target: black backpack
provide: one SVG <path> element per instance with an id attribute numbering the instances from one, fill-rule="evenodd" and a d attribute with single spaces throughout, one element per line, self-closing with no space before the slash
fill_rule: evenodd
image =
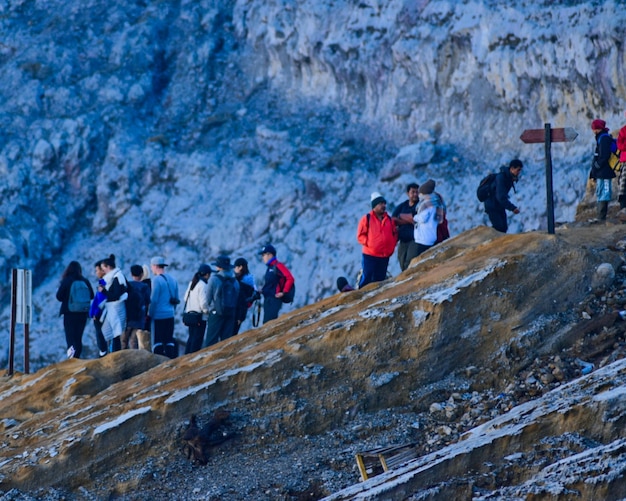
<path id="1" fill-rule="evenodd" d="M 235 316 L 236 309 L 238 301 L 238 292 L 235 287 L 235 277 L 224 277 L 217 274 L 216 276 L 221 282 L 217 292 L 214 306 L 216 314 L 222 316 Z"/>
<path id="2" fill-rule="evenodd" d="M 485 177 L 481 180 L 476 192 L 478 200 L 481 202 L 485 202 L 488 199 L 495 194 L 495 182 L 497 174 L 495 173 L 490 173 Z"/>

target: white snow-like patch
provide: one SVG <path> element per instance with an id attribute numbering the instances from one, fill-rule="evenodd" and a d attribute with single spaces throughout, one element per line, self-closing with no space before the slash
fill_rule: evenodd
<path id="1" fill-rule="evenodd" d="M 487 262 L 488 266 L 465 277 L 461 277 L 451 285 L 441 284 L 432 287 L 423 297 L 423 299 L 437 305 L 449 300 L 462 289 L 468 287 L 474 283 L 482 280 L 498 269 L 506 266 L 506 261 L 497 259 L 492 259 Z"/>
<path id="2" fill-rule="evenodd" d="M 119 416 L 114 420 L 103 424 L 95 428 L 93 434 L 94 436 L 116 427 L 138 415 L 144 414 L 152 410 L 152 406 L 146 406 L 138 409 L 135 409 Z"/>
<path id="3" fill-rule="evenodd" d="M 623 398 L 626 393 L 626 386 L 620 386 L 604 392 L 593 396 L 593 401 L 603 402 Z"/>
<path id="4" fill-rule="evenodd" d="M 152 400 L 160 398 L 165 396 L 169 394 L 169 392 L 164 392 L 156 394 L 147 396 L 137 401 L 138 404 L 142 404 Z"/>
<path id="5" fill-rule="evenodd" d="M 423 323 L 426 321 L 430 314 L 431 313 L 421 310 L 416 310 L 412 312 L 414 327 L 418 327 Z"/>
<path id="6" fill-rule="evenodd" d="M 271 366 L 280 360 L 283 352 L 282 350 L 275 350 L 275 351 L 268 353 L 264 360 L 238 368 L 232 369 L 223 373 L 216 377 L 199 385 L 193 386 L 180 391 L 175 392 L 164 402 L 167 404 L 171 404 L 179 401 L 191 395 L 193 395 L 211 386 L 217 382 L 223 380 L 240 373 L 247 372 L 251 372 L 261 366 L 267 365 Z"/>

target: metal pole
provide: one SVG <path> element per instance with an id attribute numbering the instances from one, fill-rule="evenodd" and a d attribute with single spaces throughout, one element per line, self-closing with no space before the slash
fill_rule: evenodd
<path id="1" fill-rule="evenodd" d="M 15 341 L 15 331 L 17 308 L 17 270 L 12 268 L 11 295 L 11 311 L 10 332 L 9 355 L 9 364 L 8 375 L 12 377 L 14 370 Z"/>
<path id="2" fill-rule="evenodd" d="M 547 123 L 545 125 L 545 156 L 546 178 L 547 218 L 548 216 L 548 234 L 555 234 L 554 200 L 553 199 L 553 183 L 551 151 L 551 124 Z"/>
<path id="3" fill-rule="evenodd" d="M 29 374 L 29 324 L 27 323 L 25 324 L 24 325 L 24 372 L 25 374 Z"/>

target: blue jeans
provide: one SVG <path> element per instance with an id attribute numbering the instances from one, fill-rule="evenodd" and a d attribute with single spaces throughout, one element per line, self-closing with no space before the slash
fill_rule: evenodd
<path id="1" fill-rule="evenodd" d="M 359 289 L 370 283 L 382 281 L 386 279 L 387 270 L 389 261 L 389 258 L 371 256 L 366 254 L 362 254 L 362 275 L 359 284 Z"/>

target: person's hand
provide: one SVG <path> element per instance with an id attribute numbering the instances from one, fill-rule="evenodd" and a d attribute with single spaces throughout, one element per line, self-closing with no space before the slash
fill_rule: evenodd
<path id="1" fill-rule="evenodd" d="M 281 298 L 285 295 L 284 294 L 283 292 L 278 292 L 280 293 L 276 293 L 275 296 L 277 298 Z"/>
<path id="2" fill-rule="evenodd" d="M 519 208 L 515 208 L 513 211 L 514 214 L 519 214 L 520 212 Z"/>

